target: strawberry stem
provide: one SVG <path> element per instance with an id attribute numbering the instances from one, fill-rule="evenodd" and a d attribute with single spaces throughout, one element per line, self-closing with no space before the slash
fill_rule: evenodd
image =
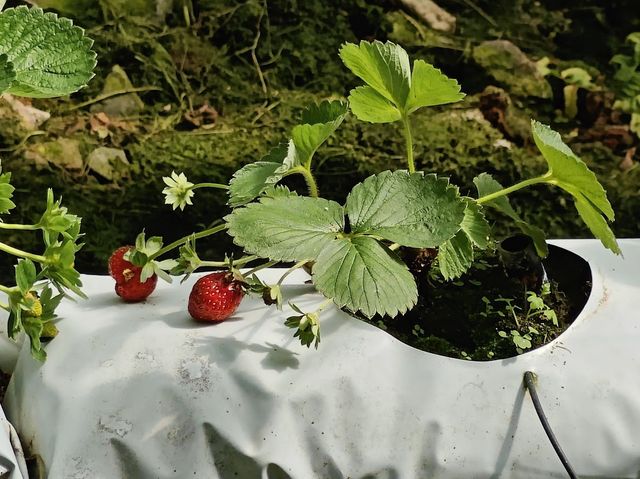
<path id="1" fill-rule="evenodd" d="M 213 188 L 229 190 L 229 186 L 225 184 L 215 183 L 198 183 L 189 189 L 194 190 L 200 188 Z"/>
<path id="2" fill-rule="evenodd" d="M 513 192 L 528 186 L 540 183 L 548 182 L 551 176 L 551 172 L 549 172 L 544 175 L 526 180 L 520 182 L 512 186 L 481 197 L 476 200 L 477 203 L 480 204 L 486 203 L 494 200 L 500 197 L 505 196 Z"/>
<path id="3" fill-rule="evenodd" d="M 260 270 L 268 268 L 278 263 L 276 262 L 278 261 L 270 261 L 260 265 L 259 265 L 245 273 L 242 274 L 245 276 L 249 276 Z"/>
<path id="4" fill-rule="evenodd" d="M 309 169 L 304 166 L 300 165 L 293 168 L 287 171 L 284 176 L 287 176 L 293 174 L 301 174 L 304 178 L 308 188 L 310 196 L 317 198 L 319 195 L 317 184 L 314 177 L 312 173 Z"/>
<path id="5" fill-rule="evenodd" d="M 405 138 L 408 169 L 409 173 L 414 173 L 415 171 L 414 155 L 413 148 L 413 140 L 410 123 L 408 116 L 406 114 L 402 116 L 403 134 Z"/>
<path id="6" fill-rule="evenodd" d="M 0 229 L 21 230 L 29 230 L 31 231 L 39 229 L 39 225 L 30 225 L 16 224 L 0 223 Z"/>
<path id="7" fill-rule="evenodd" d="M 10 294 L 14 292 L 18 291 L 17 285 L 16 287 L 8 287 L 4 285 L 0 284 L 0 292 L 7 293 L 5 294 Z"/>
<path id="8" fill-rule="evenodd" d="M 224 230 L 228 227 L 225 223 L 212 228 L 207 229 L 197 233 L 193 233 L 189 235 L 183 237 L 177 240 L 162 248 L 155 253 L 149 256 L 148 260 L 151 261 L 182 245 L 190 239 L 192 238 L 197 239 L 209 236 Z"/>
<path id="9" fill-rule="evenodd" d="M 201 267 L 225 267 L 229 265 L 229 261 L 202 261 L 200 264 Z M 233 261 L 233 266 L 241 266 L 252 261 L 260 257 L 256 255 L 252 255 L 250 256 L 246 256 Z"/>
<path id="10" fill-rule="evenodd" d="M 321 303 L 319 307 L 315 310 L 315 313 L 319 314 L 322 311 L 328 306 L 334 302 L 333 298 L 327 298 L 326 300 Z"/>
<path id="11" fill-rule="evenodd" d="M 11 246 L 4 243 L 0 242 L 0 250 L 10 254 L 14 256 L 25 258 L 40 263 L 47 263 L 47 258 L 43 256 L 27 252 Z"/>
<path id="12" fill-rule="evenodd" d="M 288 276 L 294 271 L 305 265 L 308 261 L 304 260 L 297 263 L 287 270 L 280 278 L 277 283 L 277 286 L 280 286 L 286 277 Z"/>

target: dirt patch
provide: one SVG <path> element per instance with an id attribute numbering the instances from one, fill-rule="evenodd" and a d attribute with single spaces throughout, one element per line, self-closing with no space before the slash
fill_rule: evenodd
<path id="1" fill-rule="evenodd" d="M 407 344 L 422 350 L 455 358 L 484 361 L 511 357 L 539 347 L 555 339 L 567 329 L 583 308 L 591 290 L 590 271 L 584 260 L 564 250 L 553 248 L 549 258 L 544 262 L 548 277 L 547 285 L 536 289 L 528 288 L 519 281 L 507 275 L 496 253 L 488 253 L 479 258 L 467 274 L 455 281 L 444 281 L 436 268 L 431 269 L 421 287 L 418 305 L 403 317 L 375 319 L 371 322 Z"/>

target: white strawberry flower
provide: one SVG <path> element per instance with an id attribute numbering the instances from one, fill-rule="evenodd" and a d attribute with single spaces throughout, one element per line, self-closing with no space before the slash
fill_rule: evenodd
<path id="1" fill-rule="evenodd" d="M 165 196 L 165 204 L 173 205 L 172 206 L 174 210 L 179 207 L 182 211 L 188 205 L 192 205 L 192 198 L 195 194 L 193 190 L 194 184 L 188 181 L 187 177 L 183 173 L 177 174 L 173 171 L 170 177 L 163 177 L 163 181 L 168 186 L 161 191 Z"/>

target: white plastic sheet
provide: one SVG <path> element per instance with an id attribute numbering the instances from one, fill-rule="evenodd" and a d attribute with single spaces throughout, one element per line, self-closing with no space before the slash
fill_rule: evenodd
<path id="1" fill-rule="evenodd" d="M 322 312 L 322 342 L 318 351 L 301 347 L 283 324 L 287 313 L 264 307 L 259 300 L 245 299 L 234 319 L 218 325 L 199 325 L 189 320 L 185 305 L 194 277 L 182 285 L 164 285 L 144 304 L 126 305 L 117 300 L 110 277 L 83 277 L 90 300 L 62 306 L 61 334 L 48 347 L 49 358 L 44 366 L 30 359 L 28 347 L 22 349 L 5 404 L 7 413 L 25 441 L 43 458 L 51 478 L 260 478 L 264 479 L 359 478 L 401 479 L 448 478 L 536 478 L 567 477 L 538 421 L 530 399 L 522 387 L 522 374 L 529 369 L 539 374 L 539 394 L 559 440 L 581 478 L 640 478 L 640 354 L 639 289 L 640 240 L 621 241 L 625 259 L 614 257 L 593 240 L 556 241 L 590 261 L 593 275 L 593 292 L 582 314 L 564 335 L 544 347 L 512 359 L 480 363 L 450 359 L 415 350 L 374 327 L 334 309 Z M 286 293 L 308 311 L 322 301 L 300 274 L 289 277 Z M 280 274 L 268 270 L 262 277 L 273 280 Z"/>
<path id="2" fill-rule="evenodd" d="M 24 456 L 18 435 L 13 427 L 6 418 L 1 408 L 0 411 L 0 479 L 29 479 Z"/>

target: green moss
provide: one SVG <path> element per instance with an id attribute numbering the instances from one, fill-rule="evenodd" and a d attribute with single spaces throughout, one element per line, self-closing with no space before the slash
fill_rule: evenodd
<path id="1" fill-rule="evenodd" d="M 481 92 L 494 81 L 469 57 L 473 47 L 484 41 L 505 37 L 535 59 L 564 49 L 553 40 L 566 34 L 567 20 L 579 14 L 529 0 L 489 2 L 474 2 L 484 16 L 465 2 L 442 4 L 457 17 L 458 30 L 455 35 L 440 34 L 413 22 L 391 1 L 335 0 L 270 0 L 266 11 L 260 2 L 209 0 L 197 2 L 187 21 L 180 1 L 164 20 L 154 12 L 96 7 L 68 10 L 95 40 L 100 61 L 95 80 L 71 100 L 35 101 L 35 105 L 54 114 L 42 128 L 48 134 L 30 138 L 24 147 L 6 152 L 2 165 L 14 172 L 18 207 L 11 221 L 31 218 L 41 210 L 48 185 L 55 189 L 72 211 L 82 216 L 87 243 L 77 260 L 83 272 L 105 272 L 105 260 L 115 246 L 130 243 L 144 226 L 149 234 L 163 234 L 168 240 L 204 227 L 226 214 L 225 197 L 220 191 L 198 190 L 193 208 L 175 212 L 163 203 L 161 177 L 182 170 L 193 181 L 226 181 L 239 166 L 258 159 L 285 138 L 306 104 L 330 97 L 344 97 L 358 82 L 338 60 L 337 51 L 342 42 L 393 36 L 409 47 L 411 55 L 429 60 L 460 81 L 466 93 Z M 514 145 L 484 119 L 471 95 L 464 103 L 451 107 L 426 109 L 413 117 L 417 167 L 449 177 L 466 194 L 474 194 L 472 178 L 485 170 L 507 185 L 542 172 L 545 164 L 531 145 Z M 365 125 L 350 117 L 318 153 L 315 162 L 321 194 L 342 202 L 354 183 L 384 169 L 405 167 L 404 141 L 396 125 Z M 582 144 L 576 141 L 570 145 L 598 174 L 608 190 L 618 217 L 613 229 L 622 236 L 640 236 L 637 216 L 640 206 L 638 167 L 625 172 L 617 168 L 621 158 L 600 144 Z M 513 195 L 513 203 L 528 220 L 544 228 L 551 237 L 589 236 L 567 196 L 548 187 L 536 187 Z M 91 129 L 104 103 L 68 111 L 68 107 L 100 95 L 113 65 L 120 65 L 135 87 L 149 86 L 161 89 L 138 93 L 144 104 L 142 110 L 103 128 L 104 139 Z M 97 147 L 124 149 L 131 164 L 127 174 L 109 182 L 86 168 L 87 156 Z M 59 139 L 77 140 L 85 167 L 78 171 L 53 162 L 37 166 L 25 154 L 46 145 L 56 145 Z M 516 117 L 514 138 L 527 138 L 521 117 L 554 118 L 554 104 L 548 99 L 517 98 L 506 115 Z M 0 147 L 16 148 L 28 133 L 0 103 Z M 187 117 L 206 103 L 219 114 L 205 129 L 198 129 Z M 202 242 L 204 256 L 214 260 L 231 247 L 229 241 L 216 238 Z M 28 249 L 39 247 L 34 234 L 7 238 Z M 492 218 L 497 234 L 509 234 L 510 224 L 497 215 Z M 609 56 L 593 66 L 606 73 Z M 291 177 L 289 186 L 304 188 L 298 178 Z M 69 2 L 57 3 L 61 11 L 73 7 Z M 623 39 L 625 32 L 613 32 Z"/>

